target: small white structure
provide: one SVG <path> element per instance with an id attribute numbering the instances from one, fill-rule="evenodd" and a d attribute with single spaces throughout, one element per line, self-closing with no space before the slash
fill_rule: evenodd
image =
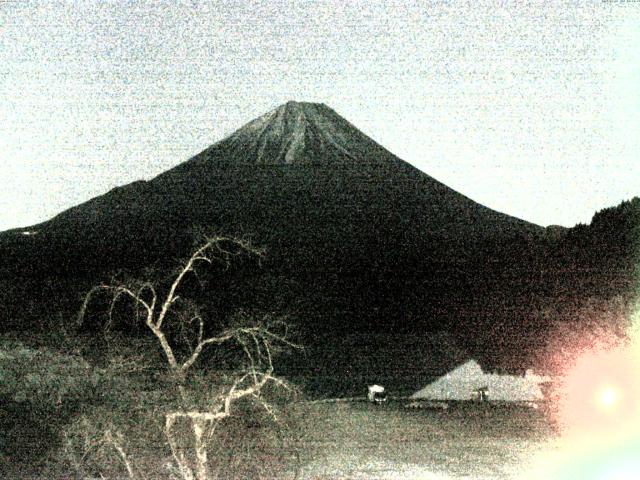
<path id="1" fill-rule="evenodd" d="M 531 402 L 543 400 L 544 396 L 539 385 L 550 380 L 548 377 L 536 375 L 529 369 L 525 375 L 491 374 L 483 372 L 481 366 L 474 360 L 470 360 L 451 371 L 412 395 L 411 399 L 446 400 L 513 401 L 520 402 Z"/>
<path id="2" fill-rule="evenodd" d="M 488 396 L 489 388 L 486 386 L 482 386 L 482 387 L 474 389 L 472 392 L 472 394 L 471 398 L 476 401 L 483 402 L 489 401 L 488 400 Z"/>
<path id="3" fill-rule="evenodd" d="M 367 397 L 368 401 L 374 403 L 378 403 L 386 401 L 385 388 L 379 385 L 369 385 L 368 388 L 368 393 Z"/>

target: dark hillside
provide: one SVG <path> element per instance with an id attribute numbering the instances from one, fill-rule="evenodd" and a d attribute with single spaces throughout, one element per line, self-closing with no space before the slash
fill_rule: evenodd
<path id="1" fill-rule="evenodd" d="M 491 210 L 460 194 L 394 156 L 325 105 L 290 102 L 257 119 L 187 161 L 153 179 L 126 185 L 64 212 L 49 221 L 27 229 L 38 233 L 29 236 L 13 230 L 0 235 L 0 269 L 7 285 L 3 290 L 3 328 L 28 327 L 53 311 L 68 317 L 77 309 L 83 291 L 113 271 L 126 270 L 135 273 L 149 267 L 162 270 L 171 267 L 192 248 L 195 230 L 249 239 L 269 252 L 261 268 L 245 264 L 224 273 L 217 284 L 216 298 L 227 297 L 228 301 L 216 303 L 217 313 L 226 314 L 241 306 L 290 312 L 308 343 L 320 336 L 363 333 L 429 336 L 431 332 L 449 331 L 463 338 L 461 347 L 489 363 L 524 361 L 542 340 L 546 323 L 536 316 L 537 308 L 578 284 L 587 291 L 592 280 L 629 266 L 630 247 L 637 239 L 637 199 L 618 210 L 597 214 L 591 226 L 567 230 L 547 229 Z M 584 267 L 596 272 L 584 277 Z"/>

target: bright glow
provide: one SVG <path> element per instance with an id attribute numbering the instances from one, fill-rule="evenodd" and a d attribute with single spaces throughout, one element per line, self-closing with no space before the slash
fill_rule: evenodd
<path id="1" fill-rule="evenodd" d="M 636 426 L 623 429 L 618 433 L 599 436 L 562 436 L 556 444 L 540 455 L 528 475 L 523 477 L 527 480 L 546 478 L 557 480 L 638 480 L 640 470 L 640 436 Z"/>
<path id="2" fill-rule="evenodd" d="M 565 432 L 570 431 L 602 432 L 615 430 L 637 417 L 639 410 L 638 398 L 640 394 L 638 379 L 640 370 L 629 348 L 615 348 L 613 349 L 598 349 L 582 354 L 565 374 L 560 390 L 560 398 L 558 408 L 559 422 Z"/>
<path id="3" fill-rule="evenodd" d="M 535 461 L 527 479 L 549 478 L 556 480 L 634 480 L 640 478 L 640 380 L 640 357 L 638 353 L 638 338 L 630 335 L 631 341 L 624 346 L 612 346 L 611 342 L 605 346 L 595 347 L 576 356 L 576 360 L 568 367 L 557 393 L 559 398 L 558 420 L 562 428 L 561 434 Z"/>
<path id="4" fill-rule="evenodd" d="M 627 337 L 628 341 L 623 345 L 603 339 L 599 345 L 581 353 L 576 353 L 575 361 L 568 365 L 561 384 L 555 394 L 558 398 L 558 421 L 562 428 L 561 436 L 549 444 L 534 462 L 534 466 L 525 478 L 529 480 L 544 478 L 559 480 L 635 480 L 640 478 L 640 293 L 636 298 L 636 303 L 629 313 Z"/>
<path id="5" fill-rule="evenodd" d="M 612 409 L 616 403 L 618 396 L 616 390 L 612 387 L 605 387 L 600 393 L 600 398 L 599 398 L 601 405 L 608 409 Z"/>

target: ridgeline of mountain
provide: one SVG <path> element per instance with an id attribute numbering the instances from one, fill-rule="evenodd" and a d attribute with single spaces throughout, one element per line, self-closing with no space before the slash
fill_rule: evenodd
<path id="1" fill-rule="evenodd" d="M 540 298 L 550 298 L 569 281 L 561 274 L 546 278 L 545 268 L 566 265 L 572 231 L 547 230 L 482 206 L 399 159 L 325 105 L 289 102 L 254 120 L 187 161 L 149 181 L 133 182 L 68 210 L 41 225 L 0 235 L 3 277 L 15 280 L 5 290 L 6 324 L 30 323 L 44 303 L 46 310 L 75 311 L 81 292 L 112 271 L 170 267 L 191 249 L 196 231 L 241 237 L 267 249 L 267 258 L 262 268 L 244 267 L 228 274 L 216 292 L 215 309 L 228 312 L 247 303 L 261 309 L 293 313 L 308 339 L 324 335 L 336 340 L 341 334 L 401 333 L 424 336 L 430 332 L 449 332 L 477 356 L 513 359 L 513 355 L 528 355 L 537 345 L 529 340 L 543 329 L 545 323 L 529 321 Z M 14 298 L 32 297 L 29 309 Z M 36 235 L 20 235 L 24 230 L 37 231 Z"/>
<path id="2" fill-rule="evenodd" d="M 474 202 L 399 159 L 359 131 L 331 109 L 321 104 L 289 102 L 251 122 L 194 157 L 148 182 L 134 182 L 64 212 L 36 228 L 44 235 L 74 244 L 87 242 L 102 250 L 100 262 L 119 266 L 122 256 L 148 258 L 167 253 L 166 242 L 172 243 L 190 227 L 199 226 L 222 233 L 250 237 L 272 250 L 272 240 L 292 251 L 290 247 L 305 248 L 330 247 L 324 254 L 325 259 L 334 258 L 336 250 L 349 250 L 349 256 L 368 257 L 375 252 L 364 248 L 373 242 L 384 256 L 408 248 L 435 261 L 446 264 L 476 256 L 477 243 L 509 237 L 541 234 L 542 228 L 491 210 Z M 143 243 L 143 255 L 133 248 Z M 338 268 L 347 258 L 335 258 Z"/>

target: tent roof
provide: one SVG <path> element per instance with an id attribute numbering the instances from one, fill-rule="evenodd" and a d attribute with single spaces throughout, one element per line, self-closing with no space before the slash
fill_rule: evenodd
<path id="1" fill-rule="evenodd" d="M 416 399 L 467 400 L 472 397 L 472 392 L 486 387 L 489 400 L 514 401 L 532 401 L 544 399 L 539 385 L 549 378 L 536 375 L 529 371 L 524 375 L 514 375 L 485 373 L 476 360 L 472 359 L 440 377 L 411 396 Z"/>

